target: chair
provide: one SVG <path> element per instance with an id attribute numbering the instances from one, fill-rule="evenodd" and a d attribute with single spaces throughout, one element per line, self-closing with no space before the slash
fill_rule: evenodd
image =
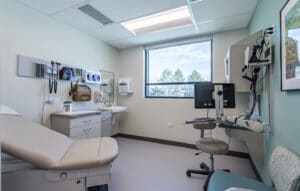
<path id="1" fill-rule="evenodd" d="M 205 130 L 210 130 L 215 128 L 216 124 L 215 119 L 207 118 L 196 118 L 193 123 L 193 127 L 200 130 L 201 131 L 201 135 L 199 140 L 197 140 L 195 144 L 198 149 L 202 152 L 210 154 L 210 160 L 211 162 L 210 167 L 206 164 L 203 161 L 200 165 L 200 170 L 188 169 L 185 174 L 189 177 L 193 174 L 197 174 L 208 175 L 207 179 L 203 187 L 203 190 L 206 191 L 207 189 L 209 180 L 214 171 L 214 155 L 222 155 L 226 154 L 229 150 L 229 145 L 223 141 L 210 137 L 205 137 Z M 223 170 L 228 172 L 230 171 L 228 170 Z M 200 153 L 196 153 L 197 156 Z"/>
<path id="2" fill-rule="evenodd" d="M 274 150 L 271 156 L 269 163 L 269 168 L 270 174 L 274 187 L 263 183 L 256 180 L 244 177 L 231 173 L 227 173 L 223 171 L 217 171 L 212 175 L 208 185 L 208 191 L 222 191 L 233 187 L 241 189 L 249 189 L 257 191 L 300 191 L 300 157 L 293 153 L 287 149 L 281 146 L 277 146 Z"/>

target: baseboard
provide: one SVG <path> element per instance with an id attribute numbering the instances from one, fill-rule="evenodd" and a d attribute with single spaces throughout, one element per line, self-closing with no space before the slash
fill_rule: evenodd
<path id="1" fill-rule="evenodd" d="M 117 134 L 112 137 L 120 137 L 125 138 L 138 140 L 151 142 L 163 144 L 174 146 L 184 147 L 186 148 L 197 149 L 195 145 L 193 144 L 184 143 L 180 142 L 166 140 L 154 138 L 138 136 L 134 135 L 124 134 Z"/>
<path id="2" fill-rule="evenodd" d="M 124 134 L 121 133 L 111 136 L 115 138 L 120 137 L 125 138 L 138 140 L 151 142 L 168 145 L 175 146 L 183 147 L 197 150 L 197 147 L 193 144 L 184 143 L 180 142 L 167 140 L 155 138 L 146 137 L 134 135 Z M 226 155 L 239 158 L 248 159 L 250 162 L 252 168 L 258 181 L 262 182 L 262 179 L 253 161 L 248 153 L 241 152 L 235 151 L 229 151 Z"/>
<path id="3" fill-rule="evenodd" d="M 151 142 L 163 144 L 174 146 L 185 147 L 185 148 L 196 149 L 197 151 L 197 147 L 193 144 L 184 143 L 180 142 L 167 140 L 154 138 L 139 136 L 135 135 L 123 134 L 120 133 L 113 136 L 114 137 L 120 137 L 125 138 L 138 140 Z M 246 153 L 235 151 L 229 151 L 226 155 L 230 156 L 237 157 L 245 159 L 249 159 L 250 157 L 248 153 Z"/>

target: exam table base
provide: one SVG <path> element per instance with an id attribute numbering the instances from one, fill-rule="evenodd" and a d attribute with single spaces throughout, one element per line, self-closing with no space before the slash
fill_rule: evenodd
<path id="1" fill-rule="evenodd" d="M 53 170 L 30 169 L 19 171 L 2 174 L 2 179 L 3 183 L 2 185 L 3 191 L 32 191 L 36 190 L 51 191 L 84 191 L 95 190 L 96 186 L 105 185 L 104 188 L 107 188 L 107 184 L 110 182 L 111 176 L 111 165 L 107 165 L 102 167 L 89 169 L 64 171 Z"/>

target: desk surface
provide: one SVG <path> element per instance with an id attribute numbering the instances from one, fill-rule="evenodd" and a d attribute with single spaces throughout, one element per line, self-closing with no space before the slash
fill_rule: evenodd
<path id="1" fill-rule="evenodd" d="M 224 124 L 222 123 L 217 126 L 221 128 L 226 128 L 240 130 L 250 131 L 252 130 L 239 126 L 238 126 L 234 124 Z"/>
<path id="2" fill-rule="evenodd" d="M 220 122 L 214 119 L 210 118 L 198 118 L 194 120 L 190 121 L 186 121 L 186 124 L 193 124 L 195 129 L 212 129 L 216 127 L 216 125 L 219 127 L 223 128 L 234 129 L 240 130 L 251 131 L 258 133 L 259 133 L 263 132 L 264 126 L 265 125 L 261 122 L 252 120 L 248 120 L 241 117 L 230 116 L 229 119 L 229 120 L 223 121 Z"/>

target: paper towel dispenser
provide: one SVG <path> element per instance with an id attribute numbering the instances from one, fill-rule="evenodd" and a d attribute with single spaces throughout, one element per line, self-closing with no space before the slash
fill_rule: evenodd
<path id="1" fill-rule="evenodd" d="M 118 83 L 119 93 L 121 95 L 125 95 L 133 93 L 131 87 L 132 89 L 131 85 L 131 81 L 132 83 L 131 79 L 127 78 L 122 78 L 124 79 L 119 79 Z"/>

